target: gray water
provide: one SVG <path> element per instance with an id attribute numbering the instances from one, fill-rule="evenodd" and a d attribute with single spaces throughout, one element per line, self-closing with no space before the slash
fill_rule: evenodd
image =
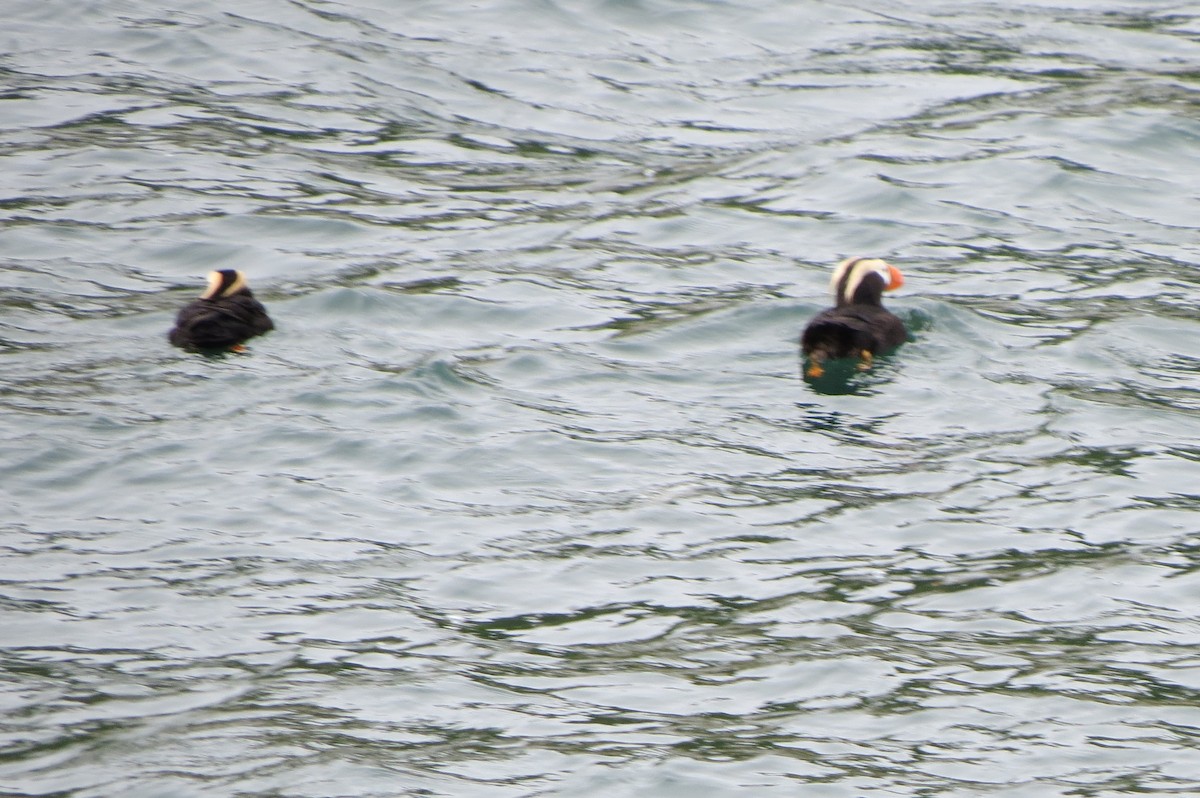
<path id="1" fill-rule="evenodd" d="M 1200 794 L 1200 395 L 1197 166 L 1200 6 L 1144 0 L 824 3 L 813 0 L 483 0 L 477 3 L 307 0 L 195 0 L 172 9 L 140 0 L 6 0 L 0 37 L 0 432 L 0 795 L 87 798 L 411 796 L 1095 796 Z M 888 303 L 910 325 L 913 340 L 870 370 L 818 386 L 801 380 L 797 333 L 827 303 L 828 270 L 849 255 L 886 256 L 908 279 Z M 278 326 L 243 354 L 208 358 L 171 349 L 164 334 L 213 268 L 242 268 Z"/>

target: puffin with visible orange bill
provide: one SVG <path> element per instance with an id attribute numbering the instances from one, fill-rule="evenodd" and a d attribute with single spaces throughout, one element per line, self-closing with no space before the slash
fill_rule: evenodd
<path id="1" fill-rule="evenodd" d="M 903 276 L 899 270 L 882 259 L 857 257 L 844 260 L 836 266 L 830 282 L 835 298 L 835 306 L 824 310 L 810 321 L 801 336 L 801 351 L 809 363 L 804 375 L 813 379 L 823 376 L 825 361 L 842 358 L 857 358 L 859 371 L 869 369 L 876 354 L 882 354 L 902 344 L 907 339 L 907 330 L 900 319 L 882 306 L 882 291 L 897 289 L 903 285 Z"/>
<path id="2" fill-rule="evenodd" d="M 274 326 L 263 305 L 253 296 L 242 273 L 236 270 L 226 269 L 211 272 L 208 277 L 208 288 L 200 297 L 180 310 L 174 327 L 167 336 L 173 345 L 192 350 L 220 350 L 241 351 L 247 339 L 270 332 Z"/>

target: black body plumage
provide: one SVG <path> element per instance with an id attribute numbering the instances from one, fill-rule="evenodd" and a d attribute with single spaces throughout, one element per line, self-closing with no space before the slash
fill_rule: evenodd
<path id="1" fill-rule="evenodd" d="M 250 338 L 269 332 L 274 326 L 264 307 L 253 295 L 240 272 L 233 270 L 223 270 L 211 273 L 209 288 L 202 297 L 190 303 L 179 311 L 175 326 L 167 335 L 173 345 L 192 350 L 218 350 L 235 348 Z"/>
<path id="2" fill-rule="evenodd" d="M 861 368 L 869 367 L 874 356 L 894 349 L 907 340 L 907 331 L 902 321 L 882 305 L 882 291 L 899 287 L 903 281 L 899 270 L 882 260 L 857 258 L 844 261 L 837 267 L 832 281 L 837 305 L 821 312 L 809 322 L 801 335 L 801 351 L 810 364 L 806 374 L 811 377 L 822 376 L 824 361 L 844 358 L 858 358 Z"/>

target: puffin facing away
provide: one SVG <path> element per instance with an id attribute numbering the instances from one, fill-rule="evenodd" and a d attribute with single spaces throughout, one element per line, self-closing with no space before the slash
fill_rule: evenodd
<path id="1" fill-rule="evenodd" d="M 242 343 L 250 338 L 271 331 L 274 326 L 263 305 L 254 298 L 241 271 L 226 269 L 211 272 L 208 277 L 208 288 L 200 297 L 180 310 L 175 326 L 167 336 L 173 345 L 192 350 L 227 350 L 240 351 Z"/>
<path id="2" fill-rule="evenodd" d="M 824 374 L 823 364 L 828 360 L 853 357 L 859 359 L 858 369 L 863 370 L 870 368 L 874 355 L 884 353 L 898 346 L 907 339 L 907 330 L 900 319 L 882 306 L 882 292 L 903 286 L 903 276 L 897 268 L 883 260 L 871 258 L 849 258 L 837 264 L 830 282 L 836 301 L 835 307 L 824 310 L 810 321 L 801 336 L 802 353 L 809 363 L 805 376 L 816 379 Z"/>

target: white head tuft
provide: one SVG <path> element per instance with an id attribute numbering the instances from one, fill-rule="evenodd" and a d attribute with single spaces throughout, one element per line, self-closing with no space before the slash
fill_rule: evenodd
<path id="1" fill-rule="evenodd" d="M 857 257 L 843 260 L 836 267 L 829 282 L 838 304 L 850 302 L 864 279 L 871 273 L 877 274 L 884 280 L 884 290 L 892 290 L 900 287 L 903 283 L 903 277 L 898 269 L 882 259 Z"/>
<path id="2" fill-rule="evenodd" d="M 208 276 L 208 287 L 201 296 L 202 299 L 213 299 L 226 297 L 243 290 L 247 287 L 244 275 L 240 271 L 229 269 L 211 271 Z"/>

